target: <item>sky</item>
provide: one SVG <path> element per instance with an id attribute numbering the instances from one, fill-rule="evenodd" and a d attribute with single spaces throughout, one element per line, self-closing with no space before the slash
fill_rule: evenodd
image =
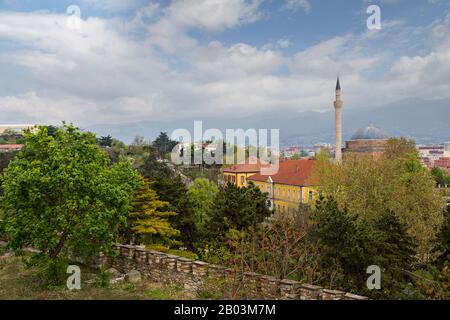
<path id="1" fill-rule="evenodd" d="M 232 119 L 269 111 L 326 111 L 332 109 L 336 76 L 340 75 L 345 108 L 370 108 L 408 99 L 432 100 L 450 98 L 450 0 L 174 0 L 170 1 L 120 0 L 45 0 L 0 0 L 0 123 L 23 123 L 58 124 L 64 120 L 81 126 L 138 122 L 143 120 L 162 121 L 208 117 Z M 367 7 L 375 4 L 381 8 L 381 30 L 367 29 Z M 73 7 L 79 8 L 80 20 L 73 15 Z"/>

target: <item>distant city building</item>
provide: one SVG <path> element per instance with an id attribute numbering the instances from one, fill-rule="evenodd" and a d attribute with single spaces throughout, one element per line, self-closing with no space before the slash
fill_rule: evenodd
<path id="1" fill-rule="evenodd" d="M 450 143 L 447 143 L 439 145 L 419 145 L 417 148 L 422 162 L 427 168 L 431 169 L 435 167 L 442 169 L 450 173 Z"/>
<path id="2" fill-rule="evenodd" d="M 285 157 L 288 158 L 294 157 L 292 156 L 298 155 L 302 152 L 301 151 L 300 147 L 292 146 L 290 147 L 288 147 L 281 150 L 281 154 Z"/>

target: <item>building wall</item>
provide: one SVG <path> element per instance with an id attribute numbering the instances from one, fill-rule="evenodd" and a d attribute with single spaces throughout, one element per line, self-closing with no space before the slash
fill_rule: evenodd
<path id="1" fill-rule="evenodd" d="M 247 179 L 252 176 L 256 174 L 255 172 L 251 173 L 236 173 L 224 172 L 224 181 L 226 182 L 230 182 L 234 184 L 239 187 L 246 187 L 247 185 Z"/>
<path id="2" fill-rule="evenodd" d="M 269 197 L 273 202 L 273 208 L 280 212 L 285 212 L 297 209 L 301 203 L 306 204 L 314 204 L 318 197 L 317 187 L 288 185 L 276 183 L 263 182 L 259 181 L 252 181 L 261 191 L 269 193 Z"/>
<path id="3" fill-rule="evenodd" d="M 106 267 L 111 266 L 123 273 L 133 270 L 139 271 L 143 276 L 156 282 L 171 285 L 175 284 L 183 286 L 186 292 L 191 293 L 193 297 L 213 283 L 234 283 L 244 292 L 247 299 L 273 299 L 296 300 L 367 300 L 367 297 L 360 296 L 340 291 L 327 289 L 317 286 L 285 279 L 281 280 L 269 276 L 248 272 L 241 272 L 221 266 L 215 265 L 154 251 L 147 250 L 141 247 L 122 245 L 116 245 L 117 257 L 102 257 L 99 262 L 100 266 Z M 216 285 L 213 289 L 220 293 L 221 288 Z"/>
<path id="4" fill-rule="evenodd" d="M 344 155 L 343 153 L 344 158 L 349 156 L 366 157 L 371 157 L 377 159 L 381 157 L 385 149 L 386 144 L 388 140 L 351 140 L 346 142 L 346 146 L 343 151 Z"/>

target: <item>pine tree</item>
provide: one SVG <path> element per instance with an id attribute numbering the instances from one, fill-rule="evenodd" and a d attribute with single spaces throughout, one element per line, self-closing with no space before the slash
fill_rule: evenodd
<path id="1" fill-rule="evenodd" d="M 173 239 L 180 235 L 180 232 L 176 229 L 172 227 L 168 220 L 169 217 L 177 215 L 175 212 L 165 211 L 160 210 L 168 205 L 168 203 L 160 200 L 156 192 L 149 187 L 148 182 L 145 182 L 136 192 L 132 201 L 132 209 L 130 213 L 130 216 L 132 220 L 132 229 L 142 242 L 149 245 L 154 244 L 169 246 L 173 245 L 178 242 Z"/>
<path id="2" fill-rule="evenodd" d="M 207 231 L 205 237 L 211 241 L 222 242 L 226 240 L 226 234 L 232 229 L 241 231 L 246 230 L 250 227 L 254 227 L 263 222 L 266 217 L 270 216 L 272 212 L 267 206 L 267 194 L 260 191 L 260 189 L 252 185 L 246 188 L 241 188 L 229 183 L 217 194 L 213 205 L 210 219 L 207 226 Z"/>

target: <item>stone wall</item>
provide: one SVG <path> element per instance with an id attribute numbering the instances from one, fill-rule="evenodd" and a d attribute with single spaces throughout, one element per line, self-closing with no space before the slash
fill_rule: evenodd
<path id="1" fill-rule="evenodd" d="M 168 284 L 177 284 L 183 286 L 186 291 L 194 295 L 214 283 L 223 283 L 227 281 L 238 281 L 240 290 L 244 293 L 244 297 L 250 299 L 276 299 L 299 300 L 367 300 L 367 298 L 340 291 L 325 289 L 321 287 L 288 280 L 279 280 L 275 278 L 254 273 L 239 274 L 234 270 L 219 266 L 159 252 L 148 250 L 141 247 L 128 245 L 115 245 L 119 255 L 115 257 L 103 258 L 102 263 L 114 268 L 124 273 L 134 270 L 138 271 L 145 277 L 156 282 Z"/>

